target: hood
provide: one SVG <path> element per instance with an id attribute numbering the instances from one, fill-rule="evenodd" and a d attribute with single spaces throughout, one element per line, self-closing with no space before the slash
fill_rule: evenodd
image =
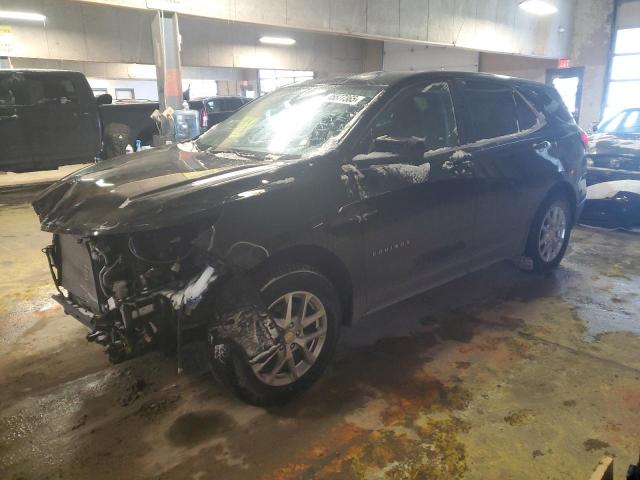
<path id="1" fill-rule="evenodd" d="M 278 175 L 285 163 L 230 153 L 212 153 L 198 150 L 193 143 L 187 142 L 115 158 L 82 169 L 49 186 L 32 204 L 40 219 L 42 229 L 46 231 L 92 236 L 156 229 L 185 223 L 200 216 L 213 215 L 225 201 L 249 197 L 253 189 L 260 188 L 261 192 L 273 185 L 287 184 Z"/>
<path id="2" fill-rule="evenodd" d="M 640 135 L 628 134 L 597 133 L 590 136 L 588 154 L 593 155 L 629 155 L 640 156 Z"/>

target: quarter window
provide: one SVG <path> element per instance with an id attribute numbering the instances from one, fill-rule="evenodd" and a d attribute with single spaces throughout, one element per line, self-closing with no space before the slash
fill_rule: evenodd
<path id="1" fill-rule="evenodd" d="M 517 112 L 512 89 L 508 86 L 497 85 L 486 82 L 466 81 L 465 98 L 473 129 L 471 136 L 471 141 L 477 141 L 510 135 L 518 132 Z"/>

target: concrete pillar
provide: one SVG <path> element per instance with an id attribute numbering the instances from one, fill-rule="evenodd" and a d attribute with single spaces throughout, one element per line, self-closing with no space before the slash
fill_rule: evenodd
<path id="1" fill-rule="evenodd" d="M 181 109 L 183 100 L 182 79 L 180 52 L 180 38 L 177 13 L 171 13 L 158 11 L 152 23 L 152 31 L 153 51 L 156 68 L 159 100 L 161 111 L 170 106 L 175 110 Z"/>

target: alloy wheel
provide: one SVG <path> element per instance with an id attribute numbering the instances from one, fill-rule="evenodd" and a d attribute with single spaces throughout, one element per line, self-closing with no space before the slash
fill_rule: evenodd
<path id="1" fill-rule="evenodd" d="M 269 313 L 276 325 L 280 336 L 280 348 L 265 360 L 253 365 L 252 369 L 260 381 L 271 386 L 283 386 L 291 384 L 301 377 L 316 363 L 325 343 L 327 335 L 327 314 L 324 306 L 318 297 L 307 291 L 295 291 L 284 294 L 273 302 L 268 308 Z"/>
<path id="2" fill-rule="evenodd" d="M 540 256 L 544 262 L 549 263 L 556 259 L 562 249 L 565 240 L 567 229 L 567 224 L 565 212 L 561 206 L 554 204 L 547 212 L 542 222 L 539 237 L 538 248 Z"/>

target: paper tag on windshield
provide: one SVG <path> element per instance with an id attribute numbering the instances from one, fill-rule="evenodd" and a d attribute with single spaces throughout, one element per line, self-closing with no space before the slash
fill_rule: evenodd
<path id="1" fill-rule="evenodd" d="M 326 100 L 328 102 L 333 103 L 337 103 L 351 105 L 356 105 L 362 101 L 366 97 L 357 95 L 345 94 L 328 94 Z"/>

